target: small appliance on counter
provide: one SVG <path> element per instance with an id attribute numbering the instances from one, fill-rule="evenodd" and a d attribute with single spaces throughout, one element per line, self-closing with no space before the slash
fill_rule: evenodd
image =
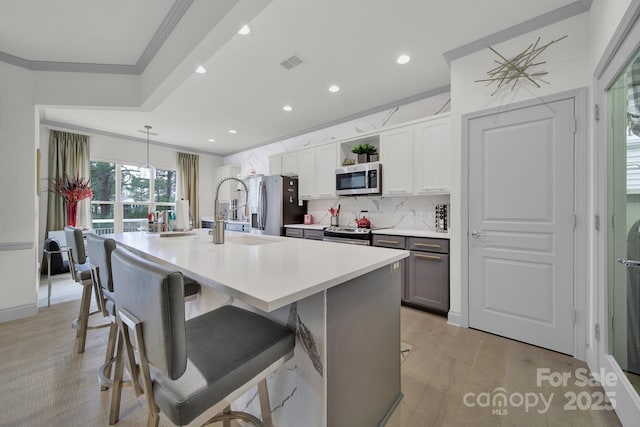
<path id="1" fill-rule="evenodd" d="M 448 232 L 448 206 L 450 205 L 444 204 L 437 204 L 435 207 L 435 230 L 438 232 Z"/>
<path id="2" fill-rule="evenodd" d="M 358 228 L 369 229 L 371 228 L 371 223 L 369 219 L 367 218 L 368 212 L 367 210 L 361 210 L 357 218 L 356 219 L 356 223 L 358 227 Z"/>
<path id="3" fill-rule="evenodd" d="M 305 214 L 304 216 L 304 220 L 303 224 L 308 225 L 312 224 L 313 222 L 313 218 L 311 214 Z"/>

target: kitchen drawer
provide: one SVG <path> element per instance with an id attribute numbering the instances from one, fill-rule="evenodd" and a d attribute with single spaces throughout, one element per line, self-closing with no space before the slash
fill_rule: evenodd
<path id="1" fill-rule="evenodd" d="M 323 240 L 324 234 L 324 230 L 305 229 L 303 234 L 305 239 L 319 240 Z"/>
<path id="2" fill-rule="evenodd" d="M 413 237 L 409 237 L 408 242 L 407 249 L 414 251 L 445 253 L 445 254 L 449 253 L 449 240 L 445 239 L 427 238 Z"/>
<path id="3" fill-rule="evenodd" d="M 391 248 L 401 249 L 405 249 L 406 245 L 406 237 L 402 236 L 388 235 L 382 235 L 374 234 L 373 237 L 372 246 L 384 247 Z"/>
<path id="4" fill-rule="evenodd" d="M 299 238 L 303 238 L 304 236 L 304 230 L 299 228 L 291 228 L 287 227 L 286 229 L 285 236 L 288 237 Z"/>

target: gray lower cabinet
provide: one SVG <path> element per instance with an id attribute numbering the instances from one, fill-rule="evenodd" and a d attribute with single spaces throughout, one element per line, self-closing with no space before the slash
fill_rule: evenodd
<path id="1" fill-rule="evenodd" d="M 403 260 L 402 295 L 402 303 L 443 313 L 449 312 L 449 240 L 443 239 L 381 235 L 375 234 L 373 238 L 373 246 L 411 250 L 411 256 Z"/>
<path id="2" fill-rule="evenodd" d="M 304 236 L 304 230 L 300 228 L 296 228 L 288 227 L 285 230 L 285 236 L 288 237 L 299 238 L 303 238 Z"/>
<path id="3" fill-rule="evenodd" d="M 322 240 L 324 235 L 324 231 L 316 229 L 307 229 L 290 227 L 286 227 L 285 234 L 286 237 L 300 238 L 316 240 Z"/>
<path id="4" fill-rule="evenodd" d="M 402 236 L 386 235 L 373 234 L 372 246 L 400 249 L 406 249 L 406 237 Z M 406 258 L 401 261 L 401 297 L 402 301 L 407 301 L 407 281 L 408 273 L 407 275 L 408 265 Z"/>
<path id="5" fill-rule="evenodd" d="M 409 267 L 406 294 L 406 302 L 442 312 L 448 312 L 449 308 L 449 255 L 446 254 L 412 251 L 408 261 Z"/>
<path id="6" fill-rule="evenodd" d="M 304 229 L 304 231 L 303 235 L 305 239 L 319 240 L 323 240 L 324 235 L 324 231 L 323 230 L 311 229 Z"/>

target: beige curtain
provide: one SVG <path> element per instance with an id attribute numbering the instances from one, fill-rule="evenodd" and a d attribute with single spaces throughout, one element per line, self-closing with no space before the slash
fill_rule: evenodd
<path id="1" fill-rule="evenodd" d="M 194 228 L 199 227 L 198 204 L 198 191 L 199 169 L 199 155 L 178 152 L 178 182 L 179 188 L 178 195 L 179 199 L 188 200 Z"/>
<path id="2" fill-rule="evenodd" d="M 90 178 L 89 136 L 50 129 L 48 178 L 52 179 L 66 175 L 73 177 L 77 175 L 84 179 Z M 46 232 L 53 230 L 62 230 L 66 224 L 66 215 L 64 198 L 50 191 L 48 195 L 47 219 Z M 91 210 L 90 199 L 81 200 L 78 206 L 78 226 L 91 228 Z"/>

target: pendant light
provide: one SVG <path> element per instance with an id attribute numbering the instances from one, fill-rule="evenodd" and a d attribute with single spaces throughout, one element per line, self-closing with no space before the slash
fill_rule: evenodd
<path id="1" fill-rule="evenodd" d="M 143 167 L 146 169 L 151 170 L 152 167 L 150 163 L 150 130 L 153 127 L 149 125 L 145 125 L 144 128 L 146 129 L 147 139 L 147 158 L 146 165 Z"/>

